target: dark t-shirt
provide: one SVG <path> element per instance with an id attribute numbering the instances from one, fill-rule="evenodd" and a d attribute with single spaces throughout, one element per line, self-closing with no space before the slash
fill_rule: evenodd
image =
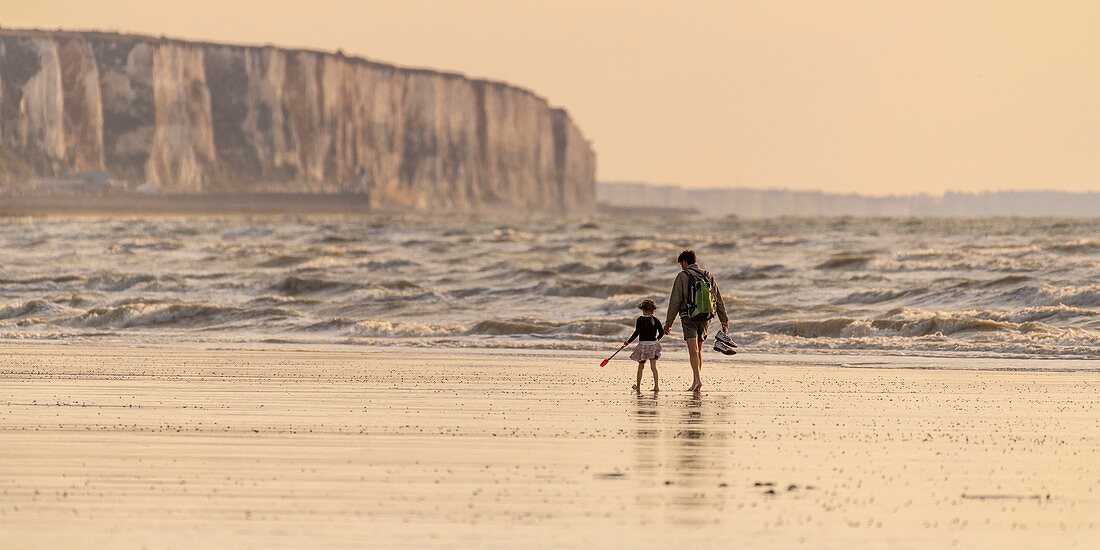
<path id="1" fill-rule="evenodd" d="M 655 341 L 664 336 L 665 333 L 661 321 L 654 316 L 649 317 L 641 316 L 637 318 L 635 330 L 627 342 L 629 343 L 640 337 L 640 341 Z"/>

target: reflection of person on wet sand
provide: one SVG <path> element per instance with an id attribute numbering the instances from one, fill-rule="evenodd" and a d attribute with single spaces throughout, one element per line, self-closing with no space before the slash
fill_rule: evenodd
<path id="1" fill-rule="evenodd" d="M 677 316 L 680 317 L 693 374 L 693 381 L 688 391 L 697 391 L 701 389 L 702 348 L 707 335 L 707 329 L 711 318 L 716 314 L 719 319 L 723 333 L 728 331 L 728 319 L 722 297 L 718 287 L 710 273 L 702 270 L 698 265 L 695 250 L 687 249 L 676 258 L 682 270 L 677 276 L 671 293 L 665 326 L 666 331 L 670 329 Z"/>
<path id="2" fill-rule="evenodd" d="M 634 430 L 634 456 L 640 487 L 638 502 L 643 509 L 660 511 L 651 521 L 693 525 L 708 521 L 698 514 L 699 509 L 712 509 L 728 502 L 728 494 L 712 491 L 717 487 L 728 486 L 726 474 L 731 457 L 728 442 L 730 435 L 733 405 L 726 395 L 705 396 L 701 393 L 691 393 L 684 397 L 639 393 L 631 410 Z"/>

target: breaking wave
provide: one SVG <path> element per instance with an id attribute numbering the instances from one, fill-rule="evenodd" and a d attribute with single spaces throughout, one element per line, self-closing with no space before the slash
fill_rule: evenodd
<path id="1" fill-rule="evenodd" d="M 282 309 L 274 308 L 256 309 L 195 304 L 152 305 L 140 303 L 91 309 L 66 323 L 75 326 L 107 328 L 165 327 L 182 328 L 204 327 L 244 321 L 267 320 L 276 320 L 294 316 L 294 314 Z"/>
<path id="2" fill-rule="evenodd" d="M 1100 314 L 1095 311 L 1064 306 L 1049 306 L 1021 310 L 1013 312 L 988 311 L 940 312 L 926 312 L 918 310 L 896 310 L 893 317 L 866 319 L 844 317 L 819 320 L 780 321 L 755 325 L 749 324 L 749 331 L 806 338 L 843 338 L 864 337 L 887 334 L 900 337 L 945 336 L 997 332 L 1061 334 L 1064 330 L 1047 323 L 1060 319 L 1095 317 Z"/>
<path id="3" fill-rule="evenodd" d="M 70 308 L 45 300 L 39 299 L 35 299 L 13 306 L 4 306 L 0 307 L 0 320 L 24 318 L 29 317 L 41 317 L 62 315 L 71 311 Z"/>
<path id="4" fill-rule="evenodd" d="M 621 334 L 630 327 L 624 323 L 601 320 L 584 320 L 568 322 L 553 322 L 535 319 L 515 319 L 511 320 L 492 320 L 480 321 L 467 330 L 469 334 L 480 335 L 552 335 L 550 334 L 585 336 L 615 336 Z"/>

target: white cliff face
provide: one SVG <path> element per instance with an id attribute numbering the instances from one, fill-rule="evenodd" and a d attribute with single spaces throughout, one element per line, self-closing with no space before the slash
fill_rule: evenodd
<path id="1" fill-rule="evenodd" d="M 62 101 L 63 124 L 62 129 L 67 165 L 78 171 L 101 170 L 104 164 L 102 129 L 103 125 L 102 102 L 100 94 L 100 80 L 93 52 L 86 42 L 79 40 L 61 41 L 58 51 L 61 71 L 60 90 Z"/>
<path id="2" fill-rule="evenodd" d="M 65 154 L 65 142 L 62 123 L 63 99 L 60 64 L 55 43 L 49 40 L 32 40 L 27 45 L 28 49 L 39 57 L 40 69 L 21 85 L 19 104 L 19 116 L 14 125 L 19 131 L 19 144 L 22 149 L 37 152 L 49 159 L 51 168 L 55 169 L 64 162 Z"/>
<path id="3" fill-rule="evenodd" d="M 197 47 L 168 44 L 154 49 L 152 61 L 155 127 L 150 155 L 145 170 L 147 180 L 158 187 L 175 191 L 197 192 L 204 190 L 204 183 L 216 162 L 210 98 L 206 82 L 202 52 Z"/>
<path id="4" fill-rule="evenodd" d="M 35 174 L 52 175 L 87 169 L 107 170 L 116 180 L 139 183 L 148 181 L 169 192 L 264 191 L 364 193 L 376 206 L 457 210 L 501 208 L 577 212 L 589 211 L 595 207 L 595 154 L 568 115 L 530 92 L 501 83 L 472 80 L 458 75 L 398 68 L 357 58 L 307 51 L 189 43 L 109 34 L 0 31 L 0 145 L 23 159 Z"/>

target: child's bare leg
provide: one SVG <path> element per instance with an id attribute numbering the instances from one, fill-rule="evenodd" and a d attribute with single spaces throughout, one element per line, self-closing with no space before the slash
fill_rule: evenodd
<path id="1" fill-rule="evenodd" d="M 651 359 L 650 361 L 652 376 L 653 374 L 654 384 L 652 391 L 657 392 L 659 391 L 659 380 L 657 366 L 657 359 Z"/>
<path id="2" fill-rule="evenodd" d="M 639 361 L 638 366 L 636 380 L 636 384 L 631 388 L 636 391 L 641 391 L 641 384 L 644 371 L 645 361 Z"/>

